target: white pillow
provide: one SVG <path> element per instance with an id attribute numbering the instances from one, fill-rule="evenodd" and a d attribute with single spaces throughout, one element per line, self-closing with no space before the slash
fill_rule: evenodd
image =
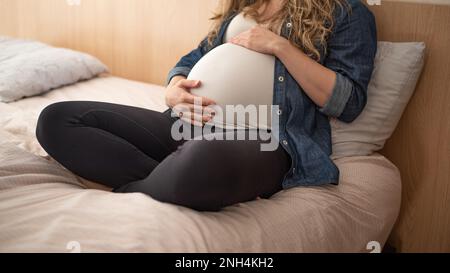
<path id="1" fill-rule="evenodd" d="M 5 102 L 12 102 L 27 97 L 38 95 L 53 89 L 66 85 L 70 85 L 82 80 L 87 80 L 108 71 L 107 67 L 97 59 L 87 54 L 61 48 L 55 48 L 42 43 L 5 37 L 0 37 L 0 101 Z"/>
<path id="2" fill-rule="evenodd" d="M 408 103 L 413 94 L 424 64 L 425 48 L 425 43 L 401 43 L 379 42 L 373 75 L 368 90 L 368 103 L 365 109 L 359 118 L 351 124 L 346 124 L 337 120 L 332 120 L 333 150 L 332 159 L 353 156 L 366 156 L 382 149 L 395 130 Z"/>

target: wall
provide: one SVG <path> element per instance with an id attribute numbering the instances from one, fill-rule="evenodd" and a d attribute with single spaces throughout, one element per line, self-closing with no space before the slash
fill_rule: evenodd
<path id="1" fill-rule="evenodd" d="M 114 75 L 136 80 L 162 84 L 169 70 L 183 54 L 189 52 L 207 33 L 210 27 L 208 20 L 217 1 L 203 0 L 102 0 L 82 0 L 80 6 L 69 6 L 67 0 L 0 0 L 0 35 L 37 39 L 57 46 L 70 48 L 83 51 L 95 55 L 110 67 Z"/>
<path id="2" fill-rule="evenodd" d="M 136 80 L 160 84 L 164 83 L 167 73 L 180 57 L 193 49 L 209 30 L 210 24 L 207 19 L 211 16 L 211 12 L 217 4 L 218 0 L 69 0 L 0 0 L 0 35 L 37 39 L 58 46 L 84 51 L 96 56 L 109 66 L 114 75 Z M 450 4 L 450 0 L 394 0 L 400 1 Z M 68 5 L 80 1 L 81 5 Z"/>
<path id="3" fill-rule="evenodd" d="M 386 2 L 381 6 L 372 8 L 377 18 L 379 39 L 398 42 L 413 41 L 423 41 L 427 44 L 426 65 L 415 93 L 396 131 L 387 144 L 383 152 L 401 171 L 403 183 L 403 192 L 402 209 L 399 219 L 391 237 L 391 243 L 403 252 L 450 252 L 450 70 L 450 56 L 448 52 L 450 45 L 450 6 L 423 5 L 411 4 L 397 4 Z"/>

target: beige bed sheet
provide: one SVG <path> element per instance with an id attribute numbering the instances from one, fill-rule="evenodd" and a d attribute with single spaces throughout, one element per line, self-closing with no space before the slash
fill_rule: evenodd
<path id="1" fill-rule="evenodd" d="M 46 106 L 54 102 L 72 100 L 90 100 L 124 104 L 161 111 L 165 110 L 162 87 L 129 81 L 112 77 L 104 77 L 56 90 L 42 96 L 23 100 L 9 105 L 0 104 L 0 252 L 70 252 L 68 245 L 79 245 L 81 252 L 368 252 L 367 243 L 374 241 L 384 244 L 397 218 L 400 206 L 401 179 L 397 168 L 381 155 L 346 158 L 335 161 L 341 171 L 341 186 L 298 188 L 280 192 L 269 200 L 260 200 L 230 207 L 219 213 L 200 213 L 184 208 L 158 202 L 142 194 L 116 194 L 96 189 L 48 159 L 34 137 L 34 131 L 38 114 Z"/>

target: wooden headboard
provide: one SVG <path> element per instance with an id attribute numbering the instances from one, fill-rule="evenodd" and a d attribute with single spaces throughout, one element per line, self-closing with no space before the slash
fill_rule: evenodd
<path id="1" fill-rule="evenodd" d="M 450 252 L 450 53 L 450 6 L 413 3 L 383 1 L 381 6 L 371 7 L 377 17 L 380 40 L 395 41 L 424 41 L 427 45 L 427 62 L 417 90 L 398 128 L 382 153 L 395 163 L 401 171 L 403 179 L 403 201 L 401 215 L 390 239 L 390 244 L 402 252 Z M 69 6 L 67 0 L 0 0 L 0 35 L 6 35 L 36 39 L 58 46 L 68 47 L 95 55 L 110 67 L 114 75 L 147 82 L 162 84 L 168 71 L 181 56 L 196 46 L 209 29 L 207 21 L 217 0 L 81 0 L 81 6 Z M 449 3 L 450 0 L 432 0 Z M 69 0 L 74 4 L 78 0 Z"/>
<path id="2" fill-rule="evenodd" d="M 0 0 L 0 35 L 6 35 L 36 39 L 57 46 L 70 48 L 91 54 L 99 58 L 109 67 L 114 75 L 134 80 L 163 84 L 169 70 L 180 57 L 196 46 L 209 30 L 208 19 L 216 5 L 216 0 L 60 0 Z M 80 5 L 70 5 L 67 3 L 77 3 L 79 1 Z"/>
<path id="3" fill-rule="evenodd" d="M 424 72 L 421 78 L 417 89 L 395 133 L 386 146 L 382 153 L 398 166 L 401 171 L 403 183 L 403 198 L 401 215 L 391 237 L 391 244 L 402 251 L 409 252 L 450 252 L 450 55 L 448 51 L 450 47 L 450 6 L 444 6 L 383 2 L 382 6 L 372 8 L 376 16 L 380 39 L 399 42 L 406 41 L 425 41 L 427 46 L 427 59 Z"/>

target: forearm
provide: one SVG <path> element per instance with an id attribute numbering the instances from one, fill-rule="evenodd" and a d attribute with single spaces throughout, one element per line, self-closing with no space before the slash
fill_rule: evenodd
<path id="1" fill-rule="evenodd" d="M 336 73 L 313 60 L 292 44 L 287 40 L 283 39 L 275 48 L 274 53 L 277 58 L 282 62 L 289 72 L 302 88 L 305 92 L 314 102 L 314 103 L 320 107 L 324 107 L 331 97 L 336 81 Z"/>

